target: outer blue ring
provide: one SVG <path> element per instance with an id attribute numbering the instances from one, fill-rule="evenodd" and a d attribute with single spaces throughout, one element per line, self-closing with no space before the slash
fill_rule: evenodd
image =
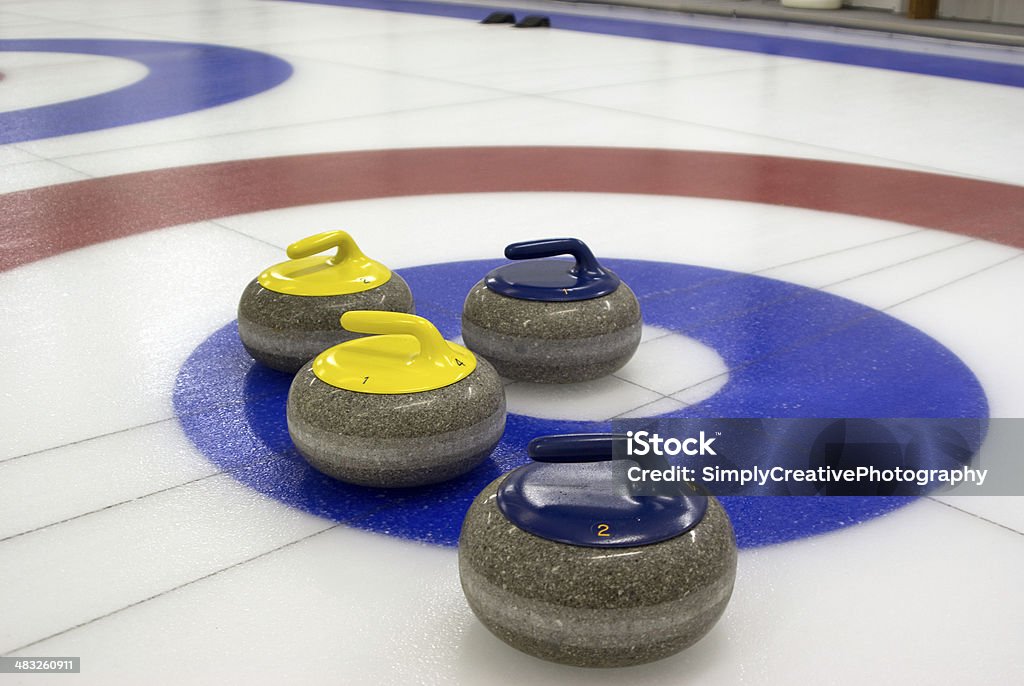
<path id="1" fill-rule="evenodd" d="M 851 45 L 790 37 L 758 34 L 628 19 L 578 15 L 543 11 L 557 29 L 705 46 L 869 67 L 1019 87 L 1024 87 L 1024 65 L 995 62 L 952 56 L 919 53 L 867 46 Z M 482 6 L 427 2 L 419 0 L 287 0 L 295 2 L 479 20 L 490 12 Z M 501 7 L 502 11 L 514 12 L 518 15 L 537 14 L 538 10 Z M 506 25 L 488 29 L 509 29 Z"/>
<path id="2" fill-rule="evenodd" d="M 732 369 L 730 380 L 714 397 L 675 414 L 693 417 L 988 417 L 987 399 L 976 377 L 953 353 L 917 329 L 874 309 L 820 291 L 762 277 L 688 265 L 630 260 L 606 260 L 606 264 L 629 284 L 641 301 L 645 322 L 690 336 L 715 349 Z M 609 430 L 609 423 L 552 420 L 509 414 L 505 436 L 490 459 L 466 476 L 437 486 L 396 491 L 364 488 L 341 483 L 312 470 L 296 452 L 287 433 L 284 408 L 291 377 L 254 364 L 240 344 L 234 322 L 216 332 L 191 355 L 178 374 L 173 403 L 186 434 L 208 458 L 254 489 L 311 513 L 368 530 L 445 545 L 455 545 L 465 511 L 474 496 L 501 473 L 526 462 L 526 444 L 537 435 Z M 742 547 L 771 544 L 834 530 L 890 511 L 912 500 L 905 497 L 723 497 Z M 417 298 L 417 312 L 434 322 L 446 337 L 459 334 L 462 300 L 474 283 L 501 261 L 473 261 L 424 266 L 400 270 Z"/>
<path id="3" fill-rule="evenodd" d="M 0 40 L 0 51 L 23 51 L 89 54 L 131 59 L 147 67 L 148 73 L 143 79 L 119 89 L 71 101 L 0 113 L 0 145 L 86 132 L 184 114 L 224 104 L 266 91 L 289 78 L 293 71 L 289 62 L 265 53 L 239 48 L 195 43 L 124 40 L 67 39 L 26 39 L 22 40 Z"/>

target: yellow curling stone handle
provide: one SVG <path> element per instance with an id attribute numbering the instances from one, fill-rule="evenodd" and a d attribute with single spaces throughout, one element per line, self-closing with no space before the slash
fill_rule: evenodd
<path id="1" fill-rule="evenodd" d="M 290 245 L 286 250 L 290 260 L 270 267 L 260 274 L 257 280 L 266 289 L 280 293 L 301 296 L 331 296 L 357 293 L 369 290 L 386 283 L 391 277 L 391 271 L 385 266 L 366 256 L 347 232 L 340 230 L 335 230 L 306 237 Z M 318 254 L 335 248 L 337 252 L 331 256 Z"/>
<path id="2" fill-rule="evenodd" d="M 349 331 L 371 335 L 334 346 L 316 357 L 312 366 L 313 373 L 322 381 L 338 388 L 370 394 L 403 394 L 433 390 L 454 384 L 474 371 L 477 365 L 476 357 L 468 349 L 444 339 L 430 321 L 412 314 L 380 311 L 349 311 L 341 316 L 341 325 Z"/>

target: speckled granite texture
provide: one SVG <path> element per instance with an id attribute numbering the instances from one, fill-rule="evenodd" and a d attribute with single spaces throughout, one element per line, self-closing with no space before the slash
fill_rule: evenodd
<path id="1" fill-rule="evenodd" d="M 243 292 L 238 309 L 238 329 L 243 345 L 253 358 L 272 368 L 294 374 L 307 362 L 324 350 L 336 344 L 362 336 L 343 330 L 339 320 L 344 312 L 354 310 L 376 310 L 414 313 L 413 297 L 407 283 L 397 274 L 392 272 L 391 279 L 378 287 L 358 293 L 334 296 L 299 296 L 279 293 L 266 289 L 254 279 Z"/>
<path id="2" fill-rule="evenodd" d="M 306 364 L 292 382 L 287 403 L 287 420 L 289 432 L 300 453 L 319 471 L 346 482 L 373 487 L 410 487 L 442 482 L 471 470 L 487 457 L 499 441 L 504 430 L 506 413 L 504 390 L 497 372 L 484 360 L 478 358 L 477 367 L 469 376 L 451 385 L 435 390 L 405 394 L 367 394 L 337 388 L 322 381 L 313 374 L 311 364 Z"/>
<path id="3" fill-rule="evenodd" d="M 692 645 L 707 633 L 723 613 L 733 590 L 737 559 L 736 543 L 729 519 L 716 499 L 710 498 L 705 518 L 691 531 L 661 543 L 629 548 L 601 548 L 574 546 L 546 540 L 520 530 L 505 518 L 497 506 L 497 486 L 505 476 L 494 481 L 476 498 L 466 516 L 459 543 L 459 567 L 462 587 L 473 611 L 487 628 L 507 643 L 527 653 L 551 661 L 586 667 L 611 667 L 633 665 L 661 659 Z"/>
<path id="4" fill-rule="evenodd" d="M 587 300 L 563 302 L 548 302 L 514 299 L 493 292 L 481 281 L 472 288 L 464 303 L 462 322 L 462 334 L 467 347 L 489 360 L 503 377 L 514 379 L 550 383 L 571 383 L 605 376 L 623 366 L 634 354 L 640 342 L 642 323 L 639 304 L 633 292 L 624 284 L 608 295 Z"/>

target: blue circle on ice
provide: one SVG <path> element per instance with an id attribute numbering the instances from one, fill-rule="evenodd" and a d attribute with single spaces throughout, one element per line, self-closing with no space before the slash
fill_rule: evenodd
<path id="1" fill-rule="evenodd" d="M 147 68 L 147 75 L 138 81 L 114 90 L 68 101 L 0 113 L 0 145 L 92 131 L 184 114 L 228 103 L 263 92 L 283 82 L 292 75 L 292 67 L 288 62 L 264 52 L 218 45 L 180 42 L 100 39 L 0 39 L 0 51 L 72 53 L 123 58 L 139 62 Z"/>
<path id="2" fill-rule="evenodd" d="M 717 351 L 731 369 L 728 382 L 712 397 L 673 413 L 682 417 L 930 417 L 988 417 L 987 398 L 977 378 L 956 355 L 923 332 L 880 311 L 822 291 L 763 277 L 691 265 L 635 260 L 601 260 L 633 288 L 640 301 L 645 322 L 695 339 Z M 466 476 L 436 486 L 401 490 L 372 489 L 345 484 L 314 471 L 294 449 L 286 427 L 286 399 L 292 377 L 255 364 L 242 348 L 234 322 L 218 330 L 196 349 L 180 370 L 174 393 L 174 407 L 187 436 L 208 458 L 242 483 L 292 506 L 329 519 L 371 531 L 443 545 L 456 545 L 464 514 L 478 492 L 500 474 L 527 462 L 526 443 L 539 435 L 608 431 L 608 422 L 557 420 L 509 414 L 505 435 L 490 458 Z M 722 497 L 741 547 L 771 544 L 827 532 L 885 514 L 914 499 L 894 496 L 849 496 L 841 497 Z M 416 295 L 417 313 L 431 320 L 448 339 L 460 334 L 462 300 L 475 282 L 502 261 L 486 260 L 437 264 L 398 270 Z"/>

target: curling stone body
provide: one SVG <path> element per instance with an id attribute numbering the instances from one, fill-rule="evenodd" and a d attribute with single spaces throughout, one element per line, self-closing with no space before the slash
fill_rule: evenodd
<path id="1" fill-rule="evenodd" d="M 472 289 L 465 300 L 462 323 L 463 338 L 469 348 L 489 360 L 503 377 L 513 379 L 547 383 L 569 383 L 599 378 L 618 370 L 632 357 L 640 343 L 642 324 L 639 303 L 630 288 L 622 283 L 613 293 L 601 298 L 564 302 L 547 302 L 516 299 L 496 293 L 481 280 Z"/>
<path id="2" fill-rule="evenodd" d="M 335 231 L 312 236 L 289 246 L 288 253 L 292 260 L 269 268 L 248 284 L 241 297 L 238 308 L 238 329 L 243 345 L 254 359 L 274 369 L 294 374 L 319 353 L 335 345 L 360 336 L 338 327 L 339 316 L 348 311 L 374 310 L 411 313 L 415 311 L 411 290 L 401 277 L 362 254 L 346 232 Z M 332 257 L 315 254 L 334 247 L 338 247 L 338 254 Z"/>
<path id="3" fill-rule="evenodd" d="M 378 312 L 351 312 L 342 317 L 347 327 L 362 333 L 379 333 L 402 331 L 410 333 L 419 325 L 433 337 L 434 355 L 450 359 L 458 379 L 418 383 L 416 374 L 405 368 L 409 359 L 424 368 L 439 366 L 420 359 L 427 344 L 411 335 L 373 336 L 332 347 L 307 363 L 293 379 L 287 402 L 287 424 L 292 440 L 303 457 L 317 470 L 345 482 L 372 487 L 412 487 L 442 482 L 468 472 L 485 459 L 498 443 L 504 430 L 506 413 L 502 381 L 491 365 L 461 347 L 444 341 L 427 321 L 412 315 Z M 396 347 L 382 352 L 374 348 L 387 337 Z M 476 365 L 468 374 L 460 364 Z M 341 375 L 341 382 L 331 376 L 332 371 Z"/>
<path id="4" fill-rule="evenodd" d="M 293 442 L 310 464 L 323 473 L 346 482 L 365 486 L 408 487 L 441 482 L 468 472 L 487 457 L 500 440 L 505 425 L 505 404 L 501 381 L 494 369 L 484 360 L 478 360 L 477 369 L 462 382 L 426 393 L 384 395 L 370 395 L 333 387 L 317 378 L 310 362 L 295 376 L 288 397 L 288 426 Z"/>
<path id="5" fill-rule="evenodd" d="M 473 501 L 464 521 L 459 544 L 459 568 L 462 587 L 472 611 L 492 633 L 517 649 L 546 660 L 584 667 L 615 667 L 639 664 L 661 659 L 689 647 L 705 635 L 720 618 L 730 598 L 735 580 L 737 550 L 731 523 L 718 501 L 707 495 L 698 517 L 683 533 L 647 543 L 641 536 L 628 539 L 640 545 L 596 545 L 602 513 L 578 520 L 579 530 L 572 529 L 574 516 L 569 509 L 560 511 L 561 520 L 538 520 L 553 531 L 567 531 L 568 540 L 555 540 L 529 531 L 500 503 L 503 493 L 522 491 L 522 484 L 510 487 L 506 480 L 519 478 L 516 470 L 494 481 Z M 586 475 L 610 468 L 586 465 L 580 469 Z M 605 531 L 613 532 L 620 525 L 613 520 Z M 594 496 L 598 502 L 607 498 L 607 493 Z M 580 503 L 573 504 L 576 513 L 581 512 Z"/>
<path id="6" fill-rule="evenodd" d="M 599 264 L 585 244 L 576 239 L 551 239 L 513 244 L 506 248 L 505 257 L 523 261 L 501 267 L 493 271 L 471 289 L 464 303 L 462 322 L 464 340 L 469 348 L 488 359 L 502 376 L 513 379 L 549 383 L 572 383 L 603 377 L 620 368 L 632 357 L 640 343 L 642 320 L 639 303 L 631 289 L 612 272 Z M 577 261 L 532 259 L 570 253 Z"/>
<path id="7" fill-rule="evenodd" d="M 238 309 L 238 330 L 244 346 L 253 358 L 272 368 L 293 374 L 318 354 L 335 345 L 361 336 L 339 328 L 337 324 L 340 316 L 346 311 L 373 310 L 412 313 L 414 309 L 412 294 L 407 284 L 399 275 L 392 273 L 391 278 L 385 283 L 371 290 L 351 294 L 331 296 L 302 296 L 279 293 L 265 288 L 255 279 L 245 288 Z"/>

